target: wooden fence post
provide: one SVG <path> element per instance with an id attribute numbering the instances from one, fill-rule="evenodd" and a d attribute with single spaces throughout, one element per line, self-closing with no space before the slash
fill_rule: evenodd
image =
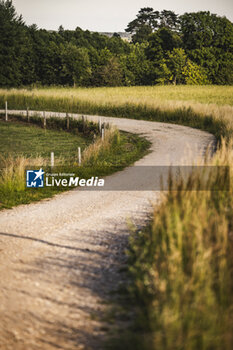
<path id="1" fill-rule="evenodd" d="M 78 163 L 80 166 L 82 161 L 81 156 L 81 149 L 82 148 L 78 147 Z"/>
<path id="2" fill-rule="evenodd" d="M 99 119 L 99 131 L 101 134 L 102 125 L 102 121 L 100 117 Z"/>
<path id="3" fill-rule="evenodd" d="M 85 131 L 85 118 L 82 114 L 82 116 L 83 130 L 84 133 Z"/>
<path id="4" fill-rule="evenodd" d="M 43 113 L 43 125 L 46 130 L 46 116 L 44 111 Z"/>
<path id="5" fill-rule="evenodd" d="M 51 152 L 51 167 L 54 167 L 54 152 Z"/>
<path id="6" fill-rule="evenodd" d="M 27 118 L 28 124 L 30 120 L 29 113 L 29 107 L 27 107 Z"/>
<path id="7" fill-rule="evenodd" d="M 70 123 L 69 119 L 69 115 L 70 114 L 66 113 L 67 123 L 67 130 L 69 130 Z"/>
<path id="8" fill-rule="evenodd" d="M 6 100 L 5 103 L 5 121 L 8 121 L 8 104 Z"/>
<path id="9" fill-rule="evenodd" d="M 102 140 L 104 140 L 105 133 L 105 129 L 104 128 L 100 129 L 102 130 Z"/>

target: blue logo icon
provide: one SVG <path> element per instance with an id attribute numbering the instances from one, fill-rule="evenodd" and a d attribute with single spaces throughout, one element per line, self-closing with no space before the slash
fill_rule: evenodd
<path id="1" fill-rule="evenodd" d="M 41 168 L 40 170 L 27 170 L 26 180 L 27 186 L 27 187 L 32 188 L 37 188 L 44 187 L 44 172 Z"/>

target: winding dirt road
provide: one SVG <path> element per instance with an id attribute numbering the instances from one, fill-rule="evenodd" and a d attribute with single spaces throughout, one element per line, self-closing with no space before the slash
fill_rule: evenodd
<path id="1" fill-rule="evenodd" d="M 130 218 L 138 225 L 142 225 L 151 209 L 151 201 L 159 200 L 159 191 L 86 191 L 74 190 L 35 204 L 21 206 L 0 212 L 0 264 L 1 268 L 0 289 L 0 350 L 42 350 L 62 349 L 66 350 L 93 349 L 103 349 L 103 341 L 108 333 L 108 323 L 101 320 L 111 291 L 115 290 L 120 283 L 124 282 L 119 271 L 125 262 L 124 251 L 127 244 L 128 231 L 125 219 Z M 191 128 L 168 124 L 127 119 L 109 118 L 104 117 L 104 121 L 113 123 L 121 130 L 141 134 L 152 142 L 151 153 L 134 164 L 138 166 L 153 165 L 179 165 L 185 160 L 190 162 L 202 156 L 208 145 L 215 140 L 210 134 Z M 129 179 L 132 167 L 108 177 L 110 183 L 120 182 L 125 178 Z M 139 188 L 143 189 L 143 182 L 139 182 Z M 98 120 L 98 117 L 89 117 L 89 119 Z"/>

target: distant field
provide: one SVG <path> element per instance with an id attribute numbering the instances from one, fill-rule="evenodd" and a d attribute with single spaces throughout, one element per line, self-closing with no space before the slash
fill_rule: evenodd
<path id="1" fill-rule="evenodd" d="M 45 97 L 69 98 L 75 102 L 76 100 L 89 102 L 100 103 L 137 103 L 152 104 L 155 100 L 160 101 L 184 101 L 223 105 L 229 105 L 233 106 L 233 86 L 213 86 L 165 86 L 143 87 L 128 87 L 106 88 L 45 88 L 29 90 L 23 90 L 25 89 L 17 90 L 13 89 L 8 91 L 9 94 L 13 93 L 16 94 L 23 94 L 24 96 Z M 6 90 L 0 89 L 0 96 L 6 93 Z"/>
<path id="2" fill-rule="evenodd" d="M 62 93 L 64 97 L 74 97 L 87 101 L 111 103 L 140 103 L 151 104 L 154 100 L 165 101 L 186 101 L 222 105 L 229 105 L 233 106 L 233 86 L 156 86 L 154 87 L 129 87 L 107 88 L 93 88 L 89 89 L 85 88 L 73 89 L 52 89 L 38 90 L 38 95 L 43 95 L 44 93 L 58 96 Z"/>
<path id="3" fill-rule="evenodd" d="M 4 108 L 5 101 L 7 100 L 9 109 L 25 109 L 28 107 L 32 110 L 43 110 L 59 112 L 68 112 L 131 118 L 173 123 L 185 125 L 208 131 L 214 134 L 219 140 L 221 136 L 229 136 L 233 127 L 233 86 L 156 86 L 154 87 L 128 87 L 106 88 L 62 88 L 14 89 L 0 89 L 0 108 Z"/>

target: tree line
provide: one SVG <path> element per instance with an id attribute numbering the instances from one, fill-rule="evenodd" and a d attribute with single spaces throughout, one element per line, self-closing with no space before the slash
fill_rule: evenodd
<path id="1" fill-rule="evenodd" d="M 61 25 L 57 31 L 38 29 L 36 25 L 27 26 L 24 22 L 22 16 L 18 16 L 11 0 L 0 0 L 0 86 L 5 87 L 39 85 L 88 86 L 125 86 L 167 84 L 212 84 L 229 85 L 233 84 L 233 23 L 225 17 L 221 17 L 206 11 L 205 12 L 187 13 L 179 16 L 171 11 L 164 10 L 160 12 L 148 7 L 141 9 L 134 20 L 128 24 L 126 31 L 132 34 L 132 43 L 125 42 L 115 33 L 112 38 L 85 30 L 78 27 L 74 30 L 65 30 Z"/>

